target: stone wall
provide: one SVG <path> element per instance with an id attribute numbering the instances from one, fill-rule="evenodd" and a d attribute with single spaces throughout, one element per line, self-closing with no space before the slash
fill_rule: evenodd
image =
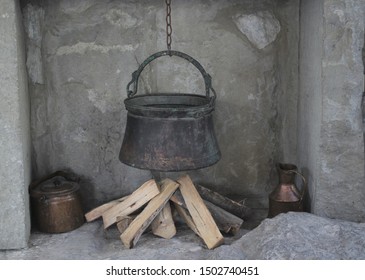
<path id="1" fill-rule="evenodd" d="M 364 19 L 365 5 L 364 1 L 356 0 L 316 1 L 301 1 L 300 92 L 298 135 L 300 151 L 299 153 L 300 163 L 304 173 L 309 178 L 311 209 L 313 213 L 323 216 L 355 221 L 365 221 L 364 140 L 361 104 L 364 82 L 362 56 L 361 52 L 364 45 Z"/>
<path id="2" fill-rule="evenodd" d="M 308 209 L 317 215 L 354 221 L 365 221 L 364 109 L 361 108 L 364 84 L 362 50 L 364 46 L 364 21 L 365 3 L 360 0 L 310 0 L 302 1 L 270 0 L 190 1 L 173 2 L 173 48 L 187 53 L 197 59 L 213 77 L 213 85 L 218 94 L 214 117 L 216 133 L 222 152 L 222 160 L 214 166 L 189 173 L 195 181 L 209 186 L 221 193 L 247 197 L 253 207 L 266 207 L 268 194 L 276 183 L 275 162 L 289 162 L 297 164 L 308 180 Z M 30 148 L 32 152 L 32 177 L 37 178 L 59 169 L 69 169 L 80 175 L 83 199 L 87 209 L 109 200 L 129 193 L 152 175 L 148 172 L 126 166 L 119 162 L 118 155 L 123 137 L 126 117 L 123 101 L 126 96 L 125 88 L 139 64 L 152 53 L 165 49 L 165 4 L 158 1 L 37 0 L 21 0 L 26 39 L 24 44 L 20 11 L 17 0 L 0 1 L 0 78 L 1 84 L 0 127 L 3 132 L 0 138 L 0 204 L 0 249 L 18 248 L 26 246 L 30 230 L 28 194 L 27 190 L 30 180 Z M 195 68 L 176 58 L 163 58 L 153 63 L 143 71 L 139 92 L 204 92 L 201 77 Z M 25 68 L 24 45 L 26 45 L 26 62 L 30 100 L 28 100 Z M 175 176 L 179 174 L 162 174 L 166 176 Z"/>
<path id="3" fill-rule="evenodd" d="M 1 98 L 0 105 L 0 205 L 0 249 L 15 249 L 26 247 L 30 233 L 30 221 L 29 208 L 28 187 L 30 180 L 30 146 L 29 101 L 27 89 L 27 78 L 25 64 L 25 53 L 20 9 L 17 1 L 11 0 L 1 0 L 0 5 L 0 93 Z"/>
<path id="4" fill-rule="evenodd" d="M 87 209 L 112 198 L 127 194 L 152 175 L 148 172 L 129 167 L 119 162 L 118 155 L 124 133 L 126 114 L 123 103 L 126 93 L 125 87 L 131 78 L 131 74 L 143 60 L 153 53 L 165 49 L 165 5 L 163 1 L 131 1 L 62 0 L 58 1 L 23 1 L 23 10 L 27 36 L 27 63 L 30 80 L 29 84 L 32 101 L 31 115 L 33 160 L 32 165 L 35 179 L 58 169 L 67 168 L 82 176 L 82 193 Z M 214 87 L 218 94 L 214 116 L 216 133 L 222 153 L 222 159 L 214 166 L 189 173 L 195 181 L 208 185 L 224 194 L 232 194 L 249 197 L 266 198 L 273 185 L 275 161 L 296 161 L 296 142 L 297 58 L 299 1 L 238 0 L 222 1 L 174 1 L 172 5 L 173 49 L 185 52 L 198 60 L 212 76 Z M 199 93 L 203 92 L 201 76 L 193 66 L 174 58 L 161 58 L 144 70 L 138 92 L 184 92 Z"/>

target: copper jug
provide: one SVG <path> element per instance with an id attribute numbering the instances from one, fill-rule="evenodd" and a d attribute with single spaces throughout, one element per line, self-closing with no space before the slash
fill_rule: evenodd
<path id="1" fill-rule="evenodd" d="M 293 164 L 284 163 L 280 163 L 277 165 L 279 176 L 279 183 L 277 187 L 273 190 L 269 196 L 269 209 L 268 218 L 272 218 L 281 213 L 285 213 L 290 211 L 294 211 L 299 212 L 303 211 L 303 199 L 307 188 L 305 179 L 303 175 L 297 171 L 297 166 Z M 302 191 L 299 191 L 295 183 L 296 174 L 300 176 L 303 182 Z"/>

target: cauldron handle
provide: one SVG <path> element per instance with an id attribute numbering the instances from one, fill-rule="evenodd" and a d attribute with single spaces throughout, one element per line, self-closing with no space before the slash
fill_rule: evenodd
<path id="1" fill-rule="evenodd" d="M 161 51 L 151 55 L 142 63 L 136 71 L 132 73 L 132 80 L 128 83 L 127 88 L 127 93 L 128 97 L 133 97 L 137 93 L 138 87 L 138 83 L 139 77 L 144 68 L 151 62 L 156 59 L 160 57 L 168 55 L 171 56 L 177 56 L 183 58 L 193 64 L 201 73 L 203 77 L 205 84 L 206 92 L 206 96 L 211 99 L 211 104 L 214 104 L 216 97 L 216 93 L 212 86 L 211 77 L 205 70 L 199 62 L 190 56 L 184 53 L 178 51 L 170 50 L 164 50 L 166 51 Z M 133 89 L 130 91 L 130 87 L 133 83 Z M 213 96 L 210 96 L 210 89 L 213 93 Z"/>

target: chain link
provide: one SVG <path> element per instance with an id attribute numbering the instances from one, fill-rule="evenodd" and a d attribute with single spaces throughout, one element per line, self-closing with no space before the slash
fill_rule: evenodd
<path id="1" fill-rule="evenodd" d="M 172 39 L 171 36 L 172 32 L 171 17 L 171 0 L 166 0 L 166 33 L 167 37 L 166 38 L 167 48 L 170 52 L 171 50 Z"/>

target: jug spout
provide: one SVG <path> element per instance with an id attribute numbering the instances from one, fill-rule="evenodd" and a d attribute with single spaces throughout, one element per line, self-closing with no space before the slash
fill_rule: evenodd
<path id="1" fill-rule="evenodd" d="M 277 168 L 279 176 L 279 182 L 283 184 L 292 184 L 294 183 L 297 170 L 297 166 L 293 164 L 283 163 L 278 163 L 277 166 Z"/>

